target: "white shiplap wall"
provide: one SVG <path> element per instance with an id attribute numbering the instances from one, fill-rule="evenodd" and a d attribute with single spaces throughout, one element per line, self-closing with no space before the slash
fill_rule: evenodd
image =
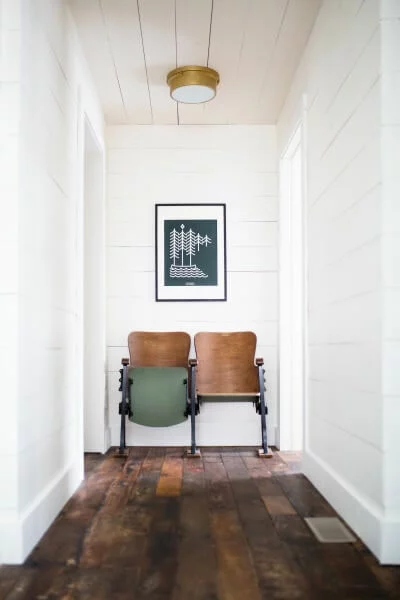
<path id="1" fill-rule="evenodd" d="M 17 393 L 18 371 L 17 353 L 18 325 L 18 208 L 19 183 L 18 174 L 19 136 L 19 104 L 20 100 L 19 77 L 19 64 L 20 16 L 19 3 L 8 0 L 0 0 L 0 7 L 0 379 L 1 383 L 0 404 L 0 520 L 4 525 L 0 527 L 0 564 L 2 560 L 2 538 L 10 542 L 12 533 L 10 524 L 16 517 L 17 495 L 17 422 L 18 398 Z"/>
<path id="2" fill-rule="evenodd" d="M 17 293 L 15 326 L 9 323 L 10 341 L 7 346 L 11 373 L 18 372 L 18 387 L 14 386 L 10 395 L 2 388 L 0 423 L 9 429 L 7 452 L 13 456 L 12 470 L 2 463 L 3 442 L 8 439 L 1 434 L 0 529 L 0 562 L 22 562 L 79 484 L 83 474 L 82 418 L 83 412 L 82 382 L 77 358 L 81 351 L 80 325 L 82 314 L 78 292 L 81 269 L 79 251 L 79 223 L 82 219 L 83 143 L 83 113 L 87 115 L 100 140 L 103 126 L 102 113 L 92 86 L 90 76 L 79 48 L 74 27 L 64 1 L 7 2 L 15 15 L 21 6 L 20 28 L 15 33 L 12 78 L 13 85 L 5 93 L 17 94 L 17 102 L 5 119 L 11 138 L 6 149 L 10 161 L 9 172 L 17 177 L 7 201 L 6 213 L 2 210 L 0 224 L 7 223 L 7 233 L 15 247 L 8 255 L 12 268 L 13 283 L 6 291 L 11 299 Z"/>
<path id="3" fill-rule="evenodd" d="M 400 245 L 400 172 L 399 168 L 400 146 L 400 3 L 392 0 L 381 0 L 381 29 L 382 43 L 381 66 L 382 77 L 381 108 L 382 218 L 382 278 L 383 294 L 382 345 L 383 441 L 384 470 L 383 475 L 383 500 L 387 522 L 382 540 L 382 553 L 388 563 L 395 557 L 400 564 L 400 469 L 400 449 L 399 445 L 400 429 Z"/>
<path id="4" fill-rule="evenodd" d="M 386 78 L 386 88 L 397 92 L 397 103 L 381 83 L 381 55 L 385 56 L 387 32 L 392 36 L 386 52 L 398 63 L 394 42 L 398 29 L 398 2 L 383 2 L 381 6 L 394 13 L 388 21 L 380 22 L 381 3 L 374 0 L 354 0 L 347 2 L 325 1 L 322 7 L 278 124 L 278 148 L 281 153 L 302 112 L 303 94 L 306 94 L 306 111 L 303 115 L 306 135 L 306 189 L 308 273 L 308 356 L 309 360 L 308 399 L 304 464 L 305 472 L 378 557 L 385 562 L 399 562 L 398 549 L 390 554 L 383 549 L 389 522 L 386 507 L 390 496 L 393 500 L 398 484 L 392 488 L 393 479 L 387 476 L 389 447 L 396 457 L 394 425 L 390 430 L 384 419 L 398 417 L 398 401 L 389 395 L 399 393 L 398 381 L 388 394 L 386 416 L 383 409 L 383 395 L 386 383 L 394 380 L 395 363 L 398 358 L 398 341 L 382 342 L 383 328 L 388 313 L 382 302 L 382 274 L 386 271 L 385 240 L 382 235 L 385 180 L 383 176 L 388 163 L 392 165 L 395 174 L 394 160 L 396 143 L 392 135 L 396 130 L 398 98 L 398 78 L 393 72 Z M 382 127 L 382 96 L 386 101 L 391 128 Z M 393 176 L 387 186 L 387 206 L 394 197 L 393 190 L 396 184 Z M 386 301 L 393 312 L 396 292 L 386 289 Z M 396 316 L 392 313 L 390 335 L 394 334 Z M 391 224 L 394 216 L 396 202 L 391 202 Z M 386 239 L 390 245 L 394 238 L 392 229 Z"/>
<path id="5" fill-rule="evenodd" d="M 275 435 L 276 415 L 277 322 L 277 179 L 275 128 L 266 126 L 117 126 L 107 130 L 108 160 L 107 325 L 109 410 L 113 444 L 119 443 L 118 392 L 118 371 L 122 357 L 127 355 L 127 334 L 133 330 L 183 330 L 192 335 L 198 331 L 254 330 L 258 337 L 257 355 L 263 356 L 266 364 L 271 412 L 269 422 L 271 435 Z M 227 228 L 228 302 L 155 303 L 155 223 L 155 203 L 227 203 Z M 198 422 L 198 444 L 257 444 L 260 438 L 259 418 L 250 404 L 234 404 L 228 415 L 222 404 L 206 404 L 202 410 Z M 128 444 L 165 444 L 186 445 L 189 440 L 189 422 L 176 427 L 160 430 L 128 424 Z"/>

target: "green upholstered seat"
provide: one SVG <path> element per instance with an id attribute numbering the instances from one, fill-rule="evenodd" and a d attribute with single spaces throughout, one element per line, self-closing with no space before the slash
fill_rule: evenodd
<path id="1" fill-rule="evenodd" d="M 142 425 L 154 427 L 164 427 L 178 424 L 187 420 L 184 414 L 186 407 L 186 396 L 188 372 L 186 368 L 180 367 L 130 367 L 129 372 L 129 378 L 133 380 L 130 390 L 130 403 L 132 414 L 129 418 L 132 422 Z"/>

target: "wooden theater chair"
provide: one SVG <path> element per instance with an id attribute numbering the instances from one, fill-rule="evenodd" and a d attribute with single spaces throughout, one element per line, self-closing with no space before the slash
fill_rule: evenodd
<path id="1" fill-rule="evenodd" d="M 210 397 L 233 397 L 243 400 L 247 399 L 252 400 L 261 418 L 262 447 L 259 451 L 259 455 L 265 457 L 272 456 L 267 444 L 267 436 L 266 419 L 267 409 L 265 401 L 263 358 L 255 358 L 256 343 L 257 339 L 253 332 L 202 332 L 195 335 L 194 340 L 196 355 L 196 360 L 190 361 L 191 371 L 191 383 L 196 392 L 191 395 L 192 414 L 198 411 L 199 402 L 203 398 Z M 192 433 L 192 453 L 196 451 Z M 194 416 L 192 417 L 192 431 Z"/>

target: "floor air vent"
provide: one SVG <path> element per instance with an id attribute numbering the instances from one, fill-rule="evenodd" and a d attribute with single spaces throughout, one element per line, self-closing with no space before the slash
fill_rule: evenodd
<path id="1" fill-rule="evenodd" d="M 323 543 L 342 543 L 355 542 L 356 538 L 352 534 L 337 517 L 316 517 L 314 518 L 305 518 L 306 522 L 318 540 Z"/>

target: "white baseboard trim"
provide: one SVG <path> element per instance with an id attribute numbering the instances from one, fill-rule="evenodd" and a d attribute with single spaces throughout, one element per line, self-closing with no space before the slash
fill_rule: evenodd
<path id="1" fill-rule="evenodd" d="M 379 560 L 382 565 L 400 565 L 400 514 L 389 517 L 386 517 L 382 525 L 381 536 L 381 552 Z"/>
<path id="2" fill-rule="evenodd" d="M 31 551 L 43 535 L 80 484 L 82 479 L 82 469 L 81 462 L 78 458 L 73 464 L 67 467 L 53 479 L 35 499 L 19 516 L 10 514 L 7 520 L 4 515 L 0 515 L 0 562 L 6 564 L 22 564 Z"/>
<path id="3" fill-rule="evenodd" d="M 15 511 L 0 511 L 0 564 L 21 564 L 25 560 L 21 558 L 23 554 L 22 545 L 22 534 L 18 518 Z"/>
<path id="4" fill-rule="evenodd" d="M 324 461 L 308 450 L 303 454 L 303 467 L 304 473 L 344 520 L 363 541 L 381 564 L 389 564 L 396 565 L 400 564 L 400 515 L 392 513 L 384 514 L 380 507 L 358 493 L 356 489 L 347 482 Z"/>

